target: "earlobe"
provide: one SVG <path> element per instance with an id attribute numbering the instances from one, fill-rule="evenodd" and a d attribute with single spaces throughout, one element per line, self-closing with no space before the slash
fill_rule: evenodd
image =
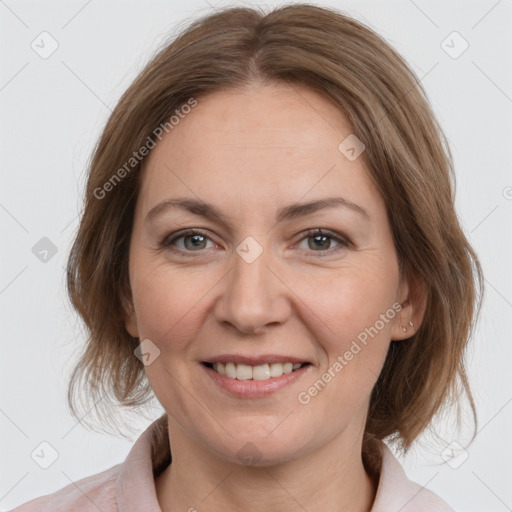
<path id="1" fill-rule="evenodd" d="M 391 339 L 396 340 L 405 340 L 411 338 L 418 330 L 423 320 L 426 306 L 426 287 L 424 281 L 415 276 L 405 284 L 405 288 L 402 292 L 403 299 L 401 303 L 402 308 L 396 318 L 392 328 Z"/>
<path id="2" fill-rule="evenodd" d="M 139 333 L 135 311 L 133 303 L 131 299 L 127 300 L 124 296 L 122 300 L 124 314 L 124 318 L 125 328 L 128 333 L 131 336 L 135 338 L 139 338 Z"/>
<path id="3" fill-rule="evenodd" d="M 400 326 L 401 330 L 405 333 L 407 333 L 409 328 L 409 327 L 414 328 L 414 323 L 411 321 L 409 321 L 409 326 L 405 326 L 405 325 L 401 323 Z"/>
<path id="4" fill-rule="evenodd" d="M 414 322 L 412 319 L 412 307 L 409 299 L 405 299 L 400 305 L 403 307 L 400 310 L 393 323 L 391 335 L 391 340 L 404 340 L 409 338 L 413 335 L 415 331 L 415 327 Z"/>
<path id="5" fill-rule="evenodd" d="M 136 318 L 134 313 L 130 313 L 125 316 L 125 328 L 126 330 L 132 337 L 137 338 L 139 337 L 138 327 L 137 325 Z"/>

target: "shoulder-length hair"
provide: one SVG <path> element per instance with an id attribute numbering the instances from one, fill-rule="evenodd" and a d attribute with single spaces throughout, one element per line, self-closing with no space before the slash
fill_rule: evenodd
<path id="1" fill-rule="evenodd" d="M 169 119 L 209 93 L 250 84 L 280 82 L 304 85 L 331 100 L 347 118 L 354 133 L 365 145 L 363 160 L 369 175 L 385 199 L 402 277 L 421 281 L 425 287 L 426 307 L 422 324 L 410 340 L 392 341 L 384 367 L 373 389 L 363 441 L 363 454 L 376 439 L 389 438 L 405 451 L 447 404 L 458 404 L 464 391 L 472 408 L 476 431 L 476 413 L 465 368 L 465 352 L 479 312 L 483 288 L 482 266 L 460 227 L 454 205 L 455 178 L 451 152 L 418 78 L 397 51 L 370 28 L 337 10 L 299 3 L 265 12 L 251 8 L 227 8 L 195 20 L 155 55 L 122 96 L 111 115 L 96 146 L 89 167 L 84 208 L 66 269 L 69 298 L 88 328 L 88 337 L 83 353 L 73 371 L 68 390 L 68 403 L 75 417 L 83 396 L 88 407 L 93 404 L 103 423 L 108 419 L 114 405 L 133 407 L 146 404 L 154 397 L 147 381 L 142 362 L 133 354 L 140 341 L 126 332 L 123 314 L 131 300 L 128 267 L 128 251 L 144 158 L 134 159 L 143 147 L 153 147 L 161 137 L 161 128 L 171 129 Z"/>

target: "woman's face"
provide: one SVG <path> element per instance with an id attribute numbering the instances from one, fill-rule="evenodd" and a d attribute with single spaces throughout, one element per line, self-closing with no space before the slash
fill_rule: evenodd
<path id="1" fill-rule="evenodd" d="M 352 130 L 341 113 L 324 98 L 303 87 L 276 84 L 216 93 L 201 100 L 148 155 L 136 208 L 130 250 L 130 279 L 134 307 L 125 321 L 128 333 L 141 339 L 147 376 L 154 393 L 171 418 L 192 442 L 228 460 L 270 464 L 295 458 L 344 438 L 348 447 L 361 439 L 372 389 L 384 363 L 390 340 L 403 337 L 397 305 L 407 298 L 406 285 L 400 286 L 397 259 L 383 199 L 367 176 L 361 158 L 355 158 L 361 147 L 351 138 L 338 148 Z M 163 206 L 165 201 L 179 201 L 185 206 Z M 288 373 L 293 366 L 284 363 L 308 363 Z M 182 233 L 189 228 L 199 233 Z"/>

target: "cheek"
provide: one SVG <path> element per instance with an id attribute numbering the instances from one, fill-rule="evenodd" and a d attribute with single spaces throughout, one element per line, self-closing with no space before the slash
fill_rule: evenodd
<path id="1" fill-rule="evenodd" d="M 358 334 L 371 326 L 393 305 L 396 295 L 398 275 L 397 270 L 393 265 L 374 262 L 374 264 L 336 270 L 329 273 L 328 280 L 322 283 L 316 282 L 315 286 L 304 287 L 301 294 L 309 308 L 315 313 L 319 329 L 329 335 L 342 344 L 349 338 L 355 338 Z M 390 323 L 386 323 L 382 330 L 389 334 L 391 328 Z"/>
<path id="2" fill-rule="evenodd" d="M 199 331 L 204 322 L 205 305 L 208 300 L 208 291 L 214 287 L 216 281 L 204 272 L 200 274 L 189 269 L 181 267 L 172 268 L 167 262 L 151 265 L 151 261 L 144 264 L 141 260 L 141 265 L 133 271 L 133 297 L 141 341 L 148 339 L 158 347 L 159 353 L 152 363 L 144 367 L 149 384 L 157 398 L 171 416 L 182 425 L 186 424 L 188 418 L 196 419 L 199 414 L 197 403 L 201 401 L 201 395 L 191 392 L 193 381 L 189 364 L 185 364 L 190 358 L 191 341 L 197 339 Z M 193 393 L 196 399 L 189 398 Z"/>
<path id="3" fill-rule="evenodd" d="M 324 380 L 329 381 L 324 397 L 339 405 L 335 409 L 342 410 L 350 404 L 360 404 L 369 394 L 382 368 L 389 346 L 392 323 L 397 314 L 392 307 L 395 302 L 398 277 L 398 269 L 390 259 L 387 263 L 378 261 L 356 268 L 339 269 L 331 274 L 329 282 L 310 291 L 308 296 L 303 290 L 304 297 L 308 297 L 307 305 L 315 313 L 310 316 L 315 325 L 314 330 L 324 355 L 322 359 L 322 372 L 327 373 Z"/>
<path id="4" fill-rule="evenodd" d="M 164 263 L 134 274 L 134 303 L 141 339 L 149 338 L 157 343 L 162 351 L 179 351 L 187 340 L 193 339 L 204 318 L 204 305 L 208 300 L 208 293 L 213 290 L 217 280 L 213 278 L 212 273 L 194 271 L 190 269 L 178 267 L 173 268 L 169 265 Z"/>

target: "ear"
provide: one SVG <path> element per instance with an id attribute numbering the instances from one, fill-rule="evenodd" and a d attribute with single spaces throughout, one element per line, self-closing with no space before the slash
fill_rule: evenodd
<path id="1" fill-rule="evenodd" d="M 126 330 L 132 337 L 137 338 L 139 337 L 138 325 L 134 306 L 130 290 L 128 293 L 123 294 L 121 299 L 123 310 L 124 321 Z"/>
<path id="2" fill-rule="evenodd" d="M 417 332 L 423 321 L 427 300 L 427 287 L 425 281 L 419 276 L 410 274 L 409 276 L 403 278 L 400 283 L 397 301 L 402 305 L 402 309 L 398 312 L 394 319 L 392 328 L 391 337 L 392 340 L 404 340 L 410 338 Z"/>

